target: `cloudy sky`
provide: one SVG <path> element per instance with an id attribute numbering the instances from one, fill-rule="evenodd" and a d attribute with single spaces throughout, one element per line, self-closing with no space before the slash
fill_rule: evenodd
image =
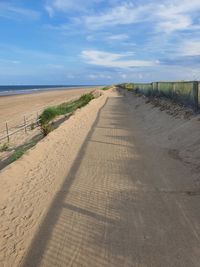
<path id="1" fill-rule="evenodd" d="M 165 80 L 189 80 L 200 79 L 200 0 L 128 0 L 32 0 L 0 0 L 0 84 L 108 84 L 133 81 L 142 82 Z"/>

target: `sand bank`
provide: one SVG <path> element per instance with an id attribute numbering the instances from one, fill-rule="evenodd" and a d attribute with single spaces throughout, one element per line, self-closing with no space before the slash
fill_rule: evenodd
<path id="1" fill-rule="evenodd" d="M 67 174 L 73 162 L 76 157 L 81 146 L 97 116 L 99 110 L 104 104 L 106 100 L 105 95 L 97 99 L 93 100 L 85 107 L 76 111 L 74 115 L 65 122 L 57 129 L 52 132 L 25 155 L 16 162 L 10 165 L 0 173 L 0 219 L 1 232 L 0 239 L 0 266 L 18 266 L 23 257 L 28 246 L 41 220 L 48 208 L 55 195 L 60 188 L 60 186 Z"/>

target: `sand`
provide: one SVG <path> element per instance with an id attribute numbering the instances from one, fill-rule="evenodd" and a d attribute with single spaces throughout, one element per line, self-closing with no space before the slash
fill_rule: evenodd
<path id="1" fill-rule="evenodd" d="M 23 257 L 28 246 L 42 218 L 46 212 L 56 193 L 60 188 L 61 184 L 75 159 L 81 146 L 89 131 L 91 126 L 95 119 L 99 110 L 105 102 L 106 96 L 93 100 L 85 107 L 81 111 L 79 110 L 56 130 L 52 132 L 25 155 L 16 162 L 10 165 L 0 173 L 0 216 L 1 220 L 0 225 L 1 232 L 0 241 L 0 266 L 18 266 Z"/>
<path id="2" fill-rule="evenodd" d="M 109 267 L 129 266 L 180 267 L 185 266 L 198 267 L 200 258 L 200 216 L 198 211 L 199 207 L 200 178 L 199 173 L 200 146 L 199 137 L 200 126 L 199 115 L 189 120 L 175 118 L 155 107 L 151 103 L 145 104 L 145 99 L 134 97 L 130 94 L 123 96 L 114 91 L 105 93 L 100 98 L 93 100 L 85 107 L 78 111 L 58 128 L 50 134 L 19 160 L 2 171 L 0 175 L 0 224 L 1 228 L 0 245 L 1 266 L 8 267 L 22 266 L 27 267 L 85 266 Z"/>
<path id="3" fill-rule="evenodd" d="M 29 125 L 37 120 L 40 114 L 45 107 L 51 106 L 79 98 L 82 94 L 87 93 L 95 89 L 90 87 L 91 88 L 77 89 L 72 89 L 42 92 L 30 94 L 10 96 L 6 96 L 0 97 L 0 146 L 4 146 L 2 145 L 8 142 L 7 138 L 1 139 L 2 137 L 6 137 L 6 126 L 5 122 L 8 122 L 9 133 L 16 132 L 20 126 L 24 126 L 24 115 L 27 123 Z M 4 168 L 8 164 L 9 158 L 13 153 L 16 148 L 25 144 L 30 144 L 33 140 L 37 140 L 42 137 L 39 127 L 33 129 L 29 126 L 27 129 L 23 129 L 10 137 L 8 150 L 0 152 L 0 170 Z"/>
<path id="4" fill-rule="evenodd" d="M 37 112 L 41 112 L 41 110 L 45 107 L 57 104 L 68 101 L 94 89 L 95 88 L 85 88 L 83 89 L 78 89 L 58 90 L 48 91 L 30 94 L 19 95 L 9 96 L 4 96 L 0 97 L 0 131 L 5 128 L 4 122 L 7 121 L 10 126 L 14 126 L 23 122 L 23 115 L 30 116 L 32 113 L 36 118 Z"/>

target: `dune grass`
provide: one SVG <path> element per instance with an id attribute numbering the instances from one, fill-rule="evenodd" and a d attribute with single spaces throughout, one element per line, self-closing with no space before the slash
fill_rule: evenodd
<path id="1" fill-rule="evenodd" d="M 42 113 L 40 116 L 40 127 L 44 137 L 45 136 L 49 133 L 49 132 L 53 130 L 54 128 L 50 122 L 57 116 L 62 115 L 66 115 L 71 113 L 77 109 L 82 107 L 88 104 L 94 97 L 92 93 L 89 93 L 82 96 L 77 100 L 65 103 L 63 103 L 57 106 L 51 107 L 46 108 Z M 16 148 L 13 153 L 6 161 L 6 163 L 4 167 L 10 164 L 23 156 L 25 152 L 36 145 L 41 139 L 40 137 L 38 140 L 32 140 L 29 142 L 21 146 Z M 10 144 L 6 143 L 1 146 L 0 147 L 0 151 L 2 152 L 8 149 L 9 145 Z"/>
<path id="2" fill-rule="evenodd" d="M 94 97 L 91 92 L 82 96 L 77 100 L 60 104 L 60 105 L 52 107 L 49 107 L 44 110 L 40 116 L 40 123 L 42 126 L 46 125 L 52 120 L 56 117 L 60 115 L 64 115 L 72 112 L 79 108 L 80 108 L 84 106 L 90 102 Z"/>
<path id="3" fill-rule="evenodd" d="M 104 90 L 105 91 L 110 89 L 111 87 L 110 86 L 106 86 L 104 87 L 100 90 Z"/>

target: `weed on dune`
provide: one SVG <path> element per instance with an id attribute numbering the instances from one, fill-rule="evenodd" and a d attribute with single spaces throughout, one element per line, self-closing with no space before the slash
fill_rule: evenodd
<path id="1" fill-rule="evenodd" d="M 0 146 L 0 152 L 2 152 L 6 151 L 9 147 L 9 143 L 5 143 L 1 145 Z"/>
<path id="2" fill-rule="evenodd" d="M 50 124 L 51 121 L 58 116 L 63 115 L 69 114 L 82 107 L 88 104 L 94 97 L 92 93 L 87 93 L 89 94 L 82 95 L 79 99 L 72 101 L 60 104 L 60 105 L 52 107 L 49 107 L 44 110 L 40 116 L 40 125 L 41 131 L 45 137 L 51 130 L 52 132 L 53 128 Z"/>
<path id="3" fill-rule="evenodd" d="M 108 86 L 104 87 L 100 90 L 104 90 L 105 91 L 110 89 L 110 87 Z"/>

